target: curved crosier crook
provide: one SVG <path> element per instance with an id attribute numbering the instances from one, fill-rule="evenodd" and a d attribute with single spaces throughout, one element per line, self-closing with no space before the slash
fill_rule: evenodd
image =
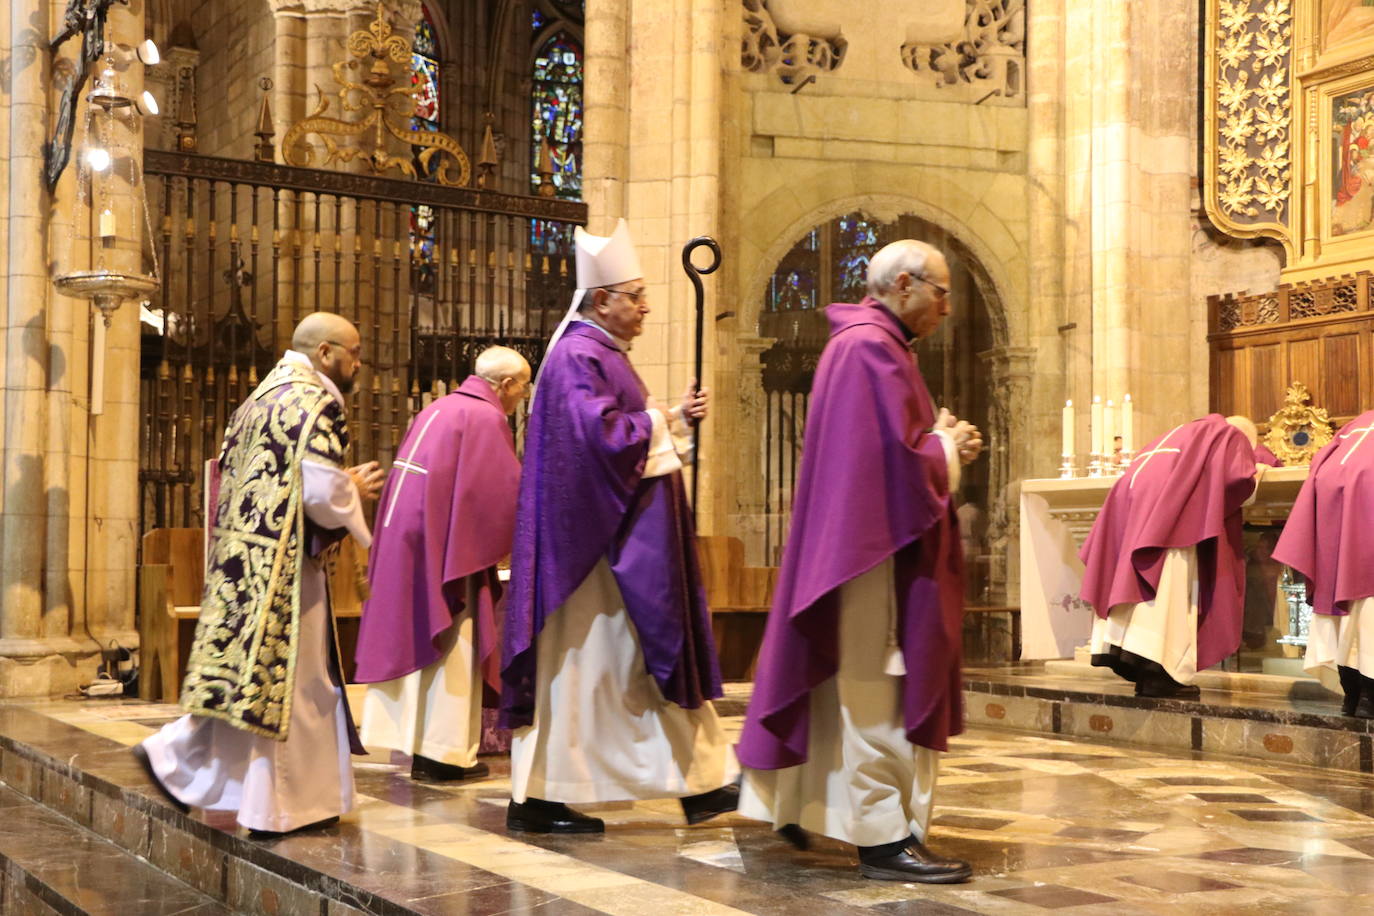
<path id="1" fill-rule="evenodd" d="M 682 249 L 682 265 L 694 287 L 696 316 L 694 362 L 695 391 L 700 391 L 703 369 L 703 348 L 705 297 L 701 276 L 712 273 L 720 267 L 722 257 L 720 246 L 712 237 L 703 235 L 690 240 Z M 701 435 L 699 420 L 690 419 L 693 430 L 693 457 L 694 463 L 691 490 L 692 517 L 695 525 L 698 499 L 698 486 L 701 455 L 700 444 Z M 694 252 L 701 247 L 709 248 L 713 256 L 711 263 L 703 267 L 696 266 L 692 259 Z"/>

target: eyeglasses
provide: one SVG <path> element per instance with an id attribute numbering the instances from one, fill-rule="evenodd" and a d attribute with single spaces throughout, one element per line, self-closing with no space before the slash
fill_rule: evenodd
<path id="1" fill-rule="evenodd" d="M 626 290 L 616 289 L 608 287 L 602 287 L 609 293 L 623 295 L 630 298 L 637 304 L 647 296 L 647 290 L 642 290 L 637 292 Z"/>
<path id="2" fill-rule="evenodd" d="M 344 349 L 347 352 L 356 360 L 360 360 L 362 347 L 361 344 L 352 347 L 348 347 L 339 342 L 331 340 L 325 340 L 325 343 Z"/>
<path id="3" fill-rule="evenodd" d="M 943 296 L 948 296 L 950 291 L 949 288 L 933 282 L 923 277 L 916 277 L 913 278 L 929 285 L 939 292 Z"/>

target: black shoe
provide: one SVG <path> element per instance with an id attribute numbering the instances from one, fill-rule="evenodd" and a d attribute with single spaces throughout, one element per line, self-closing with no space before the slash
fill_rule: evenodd
<path id="1" fill-rule="evenodd" d="M 931 852 L 912 836 L 903 841 L 871 847 L 858 847 L 860 860 L 860 872 L 865 877 L 880 880 L 938 884 L 959 883 L 971 878 L 971 865 L 962 860 L 939 857 Z"/>
<path id="2" fill-rule="evenodd" d="M 778 835 L 789 842 L 797 851 L 807 851 L 810 847 L 810 840 L 805 830 L 796 824 L 786 824 L 776 829 Z"/>
<path id="3" fill-rule="evenodd" d="M 1353 712 L 1354 716 L 1365 719 L 1374 719 L 1374 680 L 1361 675 L 1360 679 L 1361 683 L 1360 696 Z"/>
<path id="4" fill-rule="evenodd" d="M 172 795 L 155 773 L 146 749 L 139 743 L 131 747 L 132 754 L 138 761 L 153 784 L 166 801 L 182 813 L 189 813 L 189 806 Z"/>
<path id="5" fill-rule="evenodd" d="M 1360 702 L 1362 693 L 1361 676 L 1357 668 L 1339 665 L 1337 669 L 1342 690 L 1344 695 L 1340 713 L 1345 716 L 1356 716 L 1357 707 Z"/>
<path id="6" fill-rule="evenodd" d="M 341 819 L 337 815 L 304 825 L 300 827 L 285 831 L 260 830 L 249 828 L 248 833 L 249 838 L 263 840 L 279 838 L 290 834 L 327 827 L 335 824 Z"/>
<path id="7" fill-rule="evenodd" d="M 739 781 L 705 793 L 681 798 L 680 800 L 688 825 L 695 825 L 722 814 L 736 811 L 739 805 L 740 793 Z"/>
<path id="8" fill-rule="evenodd" d="M 1184 685 L 1165 675 L 1143 679 L 1137 682 L 1135 696 L 1149 698 L 1196 700 L 1200 698 L 1200 689 L 1195 685 Z"/>
<path id="9" fill-rule="evenodd" d="M 578 813 L 562 803 L 552 802 L 528 797 L 525 803 L 518 803 L 512 800 L 508 806 L 506 823 L 508 830 L 535 833 L 576 834 L 603 833 L 605 828 L 603 820 Z"/>
<path id="10" fill-rule="evenodd" d="M 484 778 L 489 775 L 489 767 L 484 763 L 479 762 L 469 768 L 448 764 L 415 754 L 412 761 L 411 778 L 418 781 L 429 782 L 448 782 Z"/>

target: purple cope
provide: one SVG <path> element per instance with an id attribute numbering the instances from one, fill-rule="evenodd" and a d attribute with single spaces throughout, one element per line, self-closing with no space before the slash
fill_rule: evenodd
<path id="1" fill-rule="evenodd" d="M 890 558 L 894 560 L 898 639 L 907 674 L 903 676 L 903 720 L 907 741 L 930 749 L 946 750 L 949 736 L 962 732 L 961 662 L 963 567 L 957 521 L 949 492 L 947 455 L 941 437 L 933 433 L 934 407 L 900 322 L 874 299 L 857 304 L 833 304 L 827 310 L 831 334 L 819 362 L 813 386 L 789 537 L 758 661 L 755 687 L 737 753 L 741 764 L 760 770 L 795 766 L 807 761 L 811 691 L 836 673 L 840 587 Z M 886 616 L 875 611 L 871 626 L 888 628 Z M 845 613 L 865 613 L 863 608 L 848 608 Z"/>
<path id="2" fill-rule="evenodd" d="M 469 576 L 477 578 L 478 607 L 473 610 L 478 656 L 492 706 L 499 690 L 496 607 L 502 593 L 495 567 L 510 552 L 520 469 L 507 416 L 490 384 L 474 374 L 452 393 L 434 401 L 414 418 L 401 444 L 379 503 L 369 563 L 370 598 L 364 603 L 358 638 L 356 683 L 372 683 L 397 679 L 436 662 L 442 655 L 438 644 L 464 606 Z"/>
<path id="3" fill-rule="evenodd" d="M 1112 607 L 1154 600 L 1168 549 L 1196 547 L 1199 603 L 1196 669 L 1202 671 L 1234 653 L 1239 646 L 1243 622 L 1245 580 L 1242 507 L 1256 488 L 1256 452 L 1243 432 L 1217 413 L 1175 427 L 1140 450 L 1125 473 L 1115 482 L 1079 554 L 1086 567 L 1080 596 L 1092 606 L 1097 616 L 1106 620 Z"/>
<path id="4" fill-rule="evenodd" d="M 1366 527 L 1374 500 L 1374 442 L 1364 442 L 1374 428 L 1374 409 L 1352 419 L 1315 457 L 1273 553 L 1274 558 L 1303 574 L 1308 586 L 1308 599 L 1315 613 L 1342 616 L 1349 613 L 1351 603 L 1374 594 L 1374 558 Z"/>

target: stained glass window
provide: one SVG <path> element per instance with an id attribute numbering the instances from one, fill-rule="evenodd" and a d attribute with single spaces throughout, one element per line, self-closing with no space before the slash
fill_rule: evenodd
<path id="1" fill-rule="evenodd" d="M 543 14 L 536 8 L 532 13 L 532 29 L 536 34 L 544 27 L 546 20 Z"/>
<path id="2" fill-rule="evenodd" d="M 532 189 L 538 189 L 541 179 L 539 168 L 541 142 L 547 140 L 553 164 L 553 181 L 558 197 L 580 199 L 581 186 L 582 108 L 583 63 L 581 46 L 565 32 L 559 32 L 547 41 L 536 58 L 534 65 L 531 170 Z"/>
<path id="3" fill-rule="evenodd" d="M 581 200 L 581 168 L 583 113 L 583 52 L 580 44 L 567 30 L 560 30 L 543 42 L 536 55 L 533 69 L 530 172 L 531 190 L 537 192 L 542 182 L 541 158 L 547 147 L 556 197 Z M 531 247 L 536 251 L 551 255 L 568 254 L 572 246 L 572 229 L 570 225 L 534 220 L 531 224 Z"/>
<path id="4" fill-rule="evenodd" d="M 839 219 L 836 252 L 835 301 L 846 302 L 859 302 L 866 293 L 868 264 L 872 256 L 883 244 L 879 239 L 880 223 L 866 219 L 861 213 L 853 213 Z"/>
<path id="5" fill-rule="evenodd" d="M 412 40 L 412 81 L 415 103 L 410 128 L 417 131 L 439 131 L 442 121 L 440 54 L 437 33 L 429 8 L 426 4 Z M 411 207 L 410 225 L 413 284 L 418 293 L 433 294 L 435 287 L 436 214 L 433 208 L 426 206 Z M 421 179 L 430 178 L 438 160 L 436 156 L 431 161 L 430 174 L 421 174 Z M 413 147 L 416 153 L 416 169 L 420 168 L 418 154 L 424 147 Z"/>

